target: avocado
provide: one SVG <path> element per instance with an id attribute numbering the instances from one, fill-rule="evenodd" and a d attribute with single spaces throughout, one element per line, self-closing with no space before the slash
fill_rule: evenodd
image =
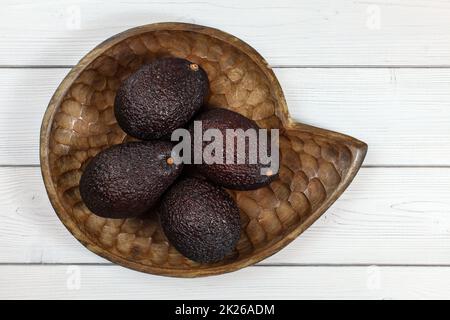
<path id="1" fill-rule="evenodd" d="M 221 188 L 212 184 L 208 181 L 195 178 L 184 178 L 173 185 L 165 194 L 161 202 L 160 218 L 162 227 L 166 236 L 178 251 L 189 259 L 202 263 L 212 263 L 221 260 L 235 248 L 240 236 L 240 217 L 238 208 L 230 196 Z"/>
<path id="2" fill-rule="evenodd" d="M 209 91 L 209 84 L 207 74 L 200 66 L 187 60 L 178 58 L 161 58 L 143 66 L 122 83 L 117 92 L 114 105 L 115 116 L 120 127 L 127 133 L 136 138 L 144 140 L 158 139 L 169 134 L 189 121 L 192 117 L 201 107 Z"/>
<path id="3" fill-rule="evenodd" d="M 223 138 L 221 163 L 212 163 L 208 164 L 204 160 L 198 164 L 192 162 L 199 173 L 203 175 L 214 183 L 229 189 L 242 190 L 253 190 L 269 184 L 277 178 L 278 172 L 269 172 L 269 174 L 262 174 L 261 169 L 269 166 L 266 164 L 262 164 L 258 154 L 260 145 L 258 133 L 260 128 L 254 121 L 247 118 L 238 113 L 222 108 L 210 108 L 196 116 L 194 121 L 201 121 L 203 135 L 207 129 L 219 129 Z M 245 163 L 240 164 L 235 162 L 238 157 L 237 137 L 229 144 L 233 145 L 233 152 L 228 151 L 229 154 L 234 154 L 234 162 L 230 164 L 226 163 L 227 154 L 227 140 L 226 129 L 241 129 L 245 131 L 249 129 L 256 129 L 257 141 L 256 146 L 249 143 L 249 139 L 245 139 L 245 147 L 244 154 L 239 154 L 245 159 Z M 257 147 L 257 161 L 253 163 L 249 162 L 250 157 L 249 150 L 250 147 L 254 148 Z M 270 147 L 270 136 L 267 139 L 267 154 L 271 156 Z M 190 126 L 190 131 L 192 137 L 194 133 L 194 122 Z M 212 142 L 203 142 L 203 152 L 206 146 Z M 193 142 L 192 147 L 192 155 L 196 153 Z"/>
<path id="4" fill-rule="evenodd" d="M 126 218 L 144 214 L 157 202 L 164 191 L 168 188 L 181 172 L 183 164 L 175 165 L 171 157 L 172 143 L 161 141 L 143 141 L 138 142 L 130 142 L 113 146 L 97 154 L 87 165 L 80 180 L 80 194 L 87 207 L 94 213 L 100 216 L 110 218 Z"/>

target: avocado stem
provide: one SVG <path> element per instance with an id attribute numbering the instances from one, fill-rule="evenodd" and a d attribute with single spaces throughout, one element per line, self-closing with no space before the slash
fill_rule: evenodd
<path id="1" fill-rule="evenodd" d="M 166 161 L 168 165 L 173 165 L 174 163 L 174 159 L 172 157 L 168 157 Z"/>
<path id="2" fill-rule="evenodd" d="M 198 71 L 199 69 L 199 68 L 198 64 L 192 63 L 193 64 L 189 64 L 191 65 L 189 66 L 192 71 Z"/>

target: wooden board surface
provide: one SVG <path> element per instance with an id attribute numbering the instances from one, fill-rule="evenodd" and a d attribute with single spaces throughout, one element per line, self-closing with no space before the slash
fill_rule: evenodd
<path id="1" fill-rule="evenodd" d="M 330 66 L 355 65 L 417 65 L 450 66 L 450 47 L 448 21 L 450 2 L 441 0 L 376 0 L 372 1 L 358 0 L 321 0 L 309 1 L 281 0 L 277 1 L 259 0 L 246 1 L 236 0 L 218 1 L 212 0 L 202 1 L 182 0 L 167 2 L 156 0 L 141 0 L 118 2 L 106 0 L 88 1 L 46 1 L 8 0 L 1 3 L 0 19 L 0 65 L 74 65 L 86 53 L 103 40 L 130 27 L 162 21 L 179 21 L 212 26 L 235 35 L 254 46 L 272 65 L 297 66 L 325 65 Z"/>
<path id="2" fill-rule="evenodd" d="M 156 0 L 110 1 L 103 0 L 55 1 L 2 0 L 0 7 L 0 298 L 307 298 L 362 298 L 385 299 L 408 298 L 450 298 L 450 30 L 450 1 L 434 0 L 335 0 L 297 1 L 293 0 L 205 1 L 180 0 L 165 2 Z M 291 113 L 296 120 L 354 135 L 370 145 L 365 164 L 352 185 L 319 221 L 285 249 L 256 266 L 223 276 L 192 280 L 172 279 L 141 274 L 115 266 L 89 252 L 70 235 L 56 217 L 47 198 L 39 172 L 38 149 L 39 129 L 43 113 L 52 94 L 71 66 L 97 44 L 112 35 L 131 27 L 159 21 L 181 21 L 213 26 L 238 36 L 258 50 L 275 69 L 286 95 Z M 81 283 L 77 285 L 78 271 Z"/>
<path id="3" fill-rule="evenodd" d="M 0 298 L 7 298 L 100 299 L 172 299 L 307 299 L 333 299 L 337 297 L 344 299 L 435 299 L 450 298 L 450 267 L 445 267 L 288 267 L 284 266 L 258 267 L 251 267 L 229 274 L 206 278 L 190 279 L 179 279 L 148 275 L 114 266 L 86 266 L 66 265 L 64 266 L 0 266 Z"/>
<path id="4" fill-rule="evenodd" d="M 327 68 L 285 69 L 274 69 L 283 87 L 291 114 L 295 120 L 353 135 L 369 144 L 369 151 L 364 165 L 450 166 L 450 69 L 341 69 Z M 44 111 L 55 89 L 67 73 L 68 69 L 50 69 L 0 69 L 0 113 L 0 165 L 37 165 L 39 161 L 38 156 L 39 130 Z M 435 156 L 438 149 L 440 156 Z"/>

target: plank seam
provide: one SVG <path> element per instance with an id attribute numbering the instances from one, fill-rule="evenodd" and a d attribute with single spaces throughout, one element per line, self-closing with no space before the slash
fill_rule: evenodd
<path id="1" fill-rule="evenodd" d="M 361 267 L 359 268 L 376 266 L 377 267 L 397 267 L 401 268 L 408 267 L 441 268 L 445 268 L 450 267 L 450 264 L 389 264 L 367 263 L 363 263 L 343 264 L 321 263 L 316 264 L 312 263 L 301 263 L 297 264 L 293 263 L 264 263 L 250 266 L 249 267 L 315 267 L 333 267 L 331 268 L 340 267 Z M 4 266 L 75 266 L 85 266 L 114 267 L 121 266 L 113 263 L 70 263 L 60 262 L 58 263 L 0 263 L 0 268 Z"/>

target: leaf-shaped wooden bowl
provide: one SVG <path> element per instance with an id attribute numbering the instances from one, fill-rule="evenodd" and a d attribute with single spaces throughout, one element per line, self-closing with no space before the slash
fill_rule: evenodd
<path id="1" fill-rule="evenodd" d="M 293 122 L 290 117 L 282 90 L 273 72 L 264 59 L 250 46 L 233 36 L 212 28 L 180 23 L 160 23 L 138 27 L 117 35 L 102 43 L 83 58 L 70 72 L 56 91 L 45 114 L 41 129 L 40 152 L 42 173 L 49 197 L 58 216 L 72 234 L 90 250 L 111 261 L 136 270 L 154 274 L 184 277 L 192 277 L 225 273 L 253 264 L 273 254 L 288 244 L 312 224 L 334 202 L 350 183 L 362 164 L 367 148 L 366 144 L 345 135 Z M 117 124 L 113 112 L 114 97 L 120 83 L 143 64 L 162 56 L 173 56 L 185 58 L 200 65 L 208 74 L 211 92 L 208 105 L 230 108 L 254 120 L 263 128 L 280 128 L 280 177 L 269 186 L 252 191 L 231 192 L 241 211 L 242 231 L 236 251 L 218 264 L 199 264 L 185 258 L 168 242 L 162 231 L 156 213 L 147 219 L 129 219 L 119 220 L 100 218 L 89 211 L 80 198 L 79 179 L 88 160 L 106 147 L 123 142 L 127 137 Z"/>

